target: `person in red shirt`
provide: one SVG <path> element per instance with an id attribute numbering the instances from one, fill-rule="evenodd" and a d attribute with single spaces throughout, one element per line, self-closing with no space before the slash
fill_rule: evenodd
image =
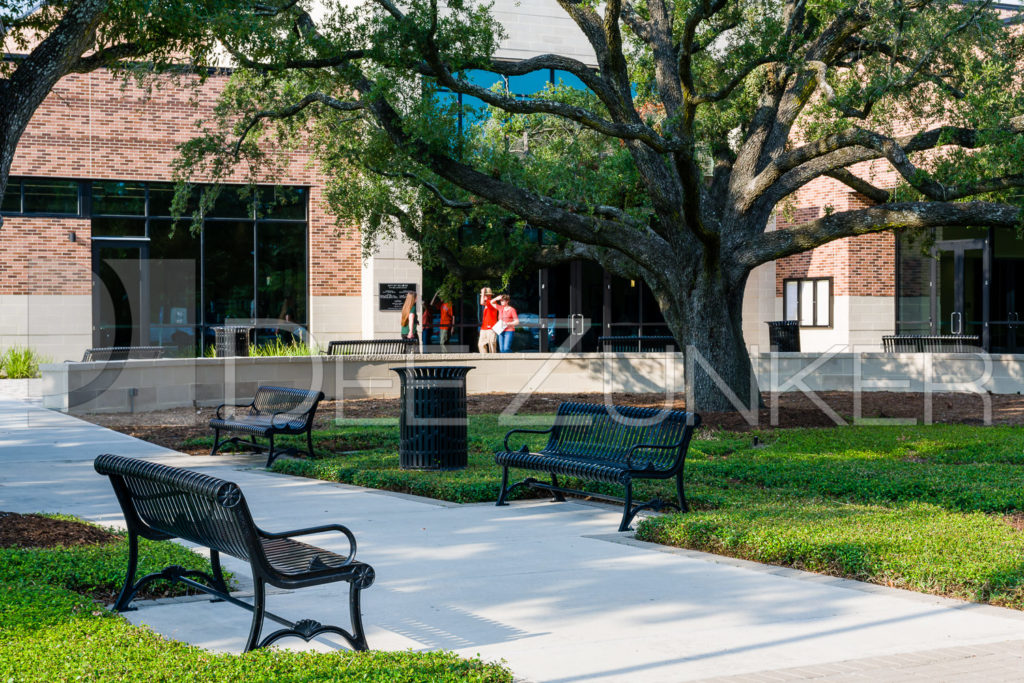
<path id="1" fill-rule="evenodd" d="M 483 309 L 481 317 L 481 328 L 478 343 L 478 349 L 480 353 L 497 353 L 497 335 L 492 329 L 498 318 L 498 312 L 492 300 L 493 292 L 488 286 L 481 289 L 479 301 Z"/>
<path id="2" fill-rule="evenodd" d="M 437 308 L 438 312 L 438 319 L 439 341 L 442 348 L 442 352 L 447 352 L 446 345 L 450 339 L 454 324 L 454 310 L 451 302 L 443 300 Z M 437 302 L 437 294 L 435 294 L 432 302 Z"/>

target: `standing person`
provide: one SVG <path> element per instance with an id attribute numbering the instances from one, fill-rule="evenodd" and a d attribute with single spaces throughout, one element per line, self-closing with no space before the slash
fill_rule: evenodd
<path id="1" fill-rule="evenodd" d="M 416 339 L 417 333 L 416 310 L 416 294 L 413 292 L 408 292 L 402 309 L 401 318 L 401 333 L 402 337 L 407 338 Z"/>
<path id="2" fill-rule="evenodd" d="M 497 302 L 498 320 L 500 321 L 502 329 L 498 334 L 499 348 L 501 353 L 507 353 L 511 351 L 515 328 L 519 323 L 518 315 L 516 309 L 510 304 L 510 298 L 506 293 L 497 297 Z"/>
<path id="3" fill-rule="evenodd" d="M 428 346 L 431 342 L 431 338 L 433 333 L 433 329 L 436 310 L 432 301 L 429 303 L 424 304 L 422 311 L 422 343 L 424 347 Z"/>
<path id="4" fill-rule="evenodd" d="M 478 349 L 480 353 L 497 353 L 497 338 L 496 334 L 492 328 L 497 321 L 497 310 L 492 300 L 493 292 L 488 286 L 481 289 L 479 301 L 482 308 L 480 333 L 478 343 Z"/>
<path id="5" fill-rule="evenodd" d="M 454 311 L 451 301 L 442 301 L 438 307 L 439 319 L 438 323 L 439 333 L 439 342 L 444 353 L 447 353 L 447 344 L 450 339 L 454 324 Z M 434 294 L 434 301 L 437 301 L 437 294 Z"/>

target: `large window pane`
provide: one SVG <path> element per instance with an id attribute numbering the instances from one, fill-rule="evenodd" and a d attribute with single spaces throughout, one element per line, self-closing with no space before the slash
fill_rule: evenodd
<path id="1" fill-rule="evenodd" d="M 145 237 L 146 223 L 145 219 L 125 218 L 94 218 L 92 221 L 92 235 L 95 237 Z"/>
<path id="2" fill-rule="evenodd" d="M 500 83 L 504 85 L 504 77 L 498 74 L 483 70 L 470 70 L 463 75 L 464 79 L 477 86 L 489 89 L 493 86 Z"/>
<path id="3" fill-rule="evenodd" d="M 306 216 L 308 189 L 301 187 L 265 187 L 260 189 L 260 217 L 265 218 L 303 220 Z"/>
<path id="4" fill-rule="evenodd" d="M 21 180 L 9 180 L 7 187 L 0 203 L 0 211 L 12 213 L 21 213 Z"/>
<path id="5" fill-rule="evenodd" d="M 252 221 L 207 221 L 204 228 L 204 262 L 205 282 L 204 321 L 208 324 L 220 324 L 229 318 L 250 319 L 254 314 L 254 293 L 253 282 L 254 270 L 253 247 L 253 233 L 254 225 Z"/>
<path id="6" fill-rule="evenodd" d="M 115 181 L 93 181 L 92 186 L 92 209 L 93 215 L 122 215 L 145 216 L 145 184 Z"/>
<path id="7" fill-rule="evenodd" d="M 149 211 L 149 216 L 171 216 L 171 207 L 175 191 L 174 184 L 150 184 L 149 193 L 150 206 Z M 188 201 L 182 215 L 184 217 L 190 217 L 196 210 L 198 206 L 199 188 L 193 187 Z"/>
<path id="8" fill-rule="evenodd" d="M 26 179 L 24 183 L 24 213 L 35 213 L 79 215 L 79 193 L 77 181 L 34 179 Z"/>
<path id="9" fill-rule="evenodd" d="M 830 312 L 831 310 L 830 301 L 830 280 L 819 280 L 815 282 L 816 290 L 816 326 L 831 326 Z"/>
<path id="10" fill-rule="evenodd" d="M 556 84 L 561 84 L 573 88 L 581 90 L 588 90 L 587 86 L 575 75 L 565 71 L 556 70 L 555 73 L 554 80 Z"/>
<path id="11" fill-rule="evenodd" d="M 302 325 L 307 325 L 306 278 L 306 225 L 302 224 L 261 221 L 258 225 L 258 318 L 278 318 Z"/>
<path id="12" fill-rule="evenodd" d="M 217 218 L 253 218 L 254 204 L 251 189 L 245 186 L 225 186 L 221 190 L 208 217 Z"/>
<path id="13" fill-rule="evenodd" d="M 519 76 L 513 76 L 509 78 L 509 89 L 513 94 L 522 96 L 535 94 L 544 90 L 546 86 L 550 81 L 551 72 L 547 69 L 543 69 Z"/>
<path id="14" fill-rule="evenodd" d="M 785 283 L 784 300 L 784 320 L 798 320 L 798 315 L 797 311 L 798 307 L 798 281 L 789 281 Z"/>
<path id="15" fill-rule="evenodd" d="M 804 326 L 810 326 L 814 324 L 814 282 L 809 280 L 800 281 L 801 290 L 800 291 L 800 324 Z"/>
<path id="16" fill-rule="evenodd" d="M 195 355 L 198 338 L 197 331 L 199 302 L 200 254 L 200 236 L 191 232 L 188 225 L 180 223 L 174 228 L 169 220 L 151 220 L 150 225 L 150 257 L 151 261 L 150 290 L 150 343 L 171 347 L 177 355 L 186 356 Z"/>

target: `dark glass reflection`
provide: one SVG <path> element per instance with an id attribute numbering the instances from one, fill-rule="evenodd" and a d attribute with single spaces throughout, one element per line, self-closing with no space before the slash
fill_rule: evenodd
<path id="1" fill-rule="evenodd" d="M 0 211 L 12 213 L 21 213 L 21 180 L 9 180 L 8 184 L 3 195 L 2 200 L 0 200 Z"/>
<path id="2" fill-rule="evenodd" d="M 254 290 L 253 225 L 252 221 L 207 221 L 204 228 L 204 246 L 205 298 L 203 318 L 207 324 L 219 324 L 230 318 L 252 318 L 254 314 Z"/>
<path id="3" fill-rule="evenodd" d="M 258 318 L 278 318 L 305 325 L 307 320 L 305 249 L 306 245 L 306 225 L 302 223 L 286 223 L 262 221 L 257 224 L 258 241 Z"/>
<path id="4" fill-rule="evenodd" d="M 126 218 L 94 218 L 92 221 L 92 233 L 94 237 L 146 237 L 146 223 L 145 219 Z"/>
<path id="5" fill-rule="evenodd" d="M 26 179 L 24 183 L 24 201 L 23 212 L 28 213 L 37 213 L 79 215 L 79 185 L 77 181 L 38 179 Z"/>
<path id="6" fill-rule="evenodd" d="M 144 183 L 135 183 L 120 181 L 93 181 L 92 186 L 92 215 L 120 215 L 145 216 L 145 206 L 146 188 Z"/>

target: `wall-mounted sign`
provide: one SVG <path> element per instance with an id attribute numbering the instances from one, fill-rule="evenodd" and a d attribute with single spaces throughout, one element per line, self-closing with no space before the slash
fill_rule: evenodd
<path id="1" fill-rule="evenodd" d="M 408 292 L 417 292 L 417 287 L 416 283 L 379 283 L 379 311 L 401 311 Z"/>

